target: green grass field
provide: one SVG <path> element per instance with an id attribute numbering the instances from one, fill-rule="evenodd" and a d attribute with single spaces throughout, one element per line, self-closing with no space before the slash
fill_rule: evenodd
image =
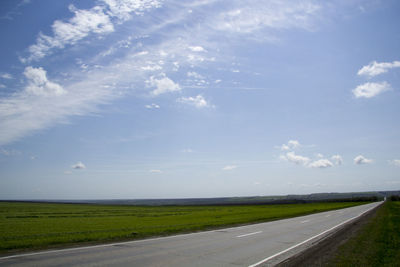
<path id="1" fill-rule="evenodd" d="M 353 206 L 363 204 L 359 202 L 327 203 L 273 205 L 239 206 L 124 206 L 102 205 L 65 204 L 29 203 L 20 203 L 0 202 L 0 252 L 23 249 L 40 249 L 63 244 L 70 245 L 81 242 L 128 240 L 154 236 L 159 236 L 177 233 L 195 231 L 254 222 L 262 222 Z"/>
<path id="2" fill-rule="evenodd" d="M 372 219 L 366 226 L 361 229 L 360 233 L 351 239 L 339 248 L 337 255 L 329 265 L 332 266 L 400 266 L 400 202 L 387 201 L 378 211 L 377 216 Z"/>

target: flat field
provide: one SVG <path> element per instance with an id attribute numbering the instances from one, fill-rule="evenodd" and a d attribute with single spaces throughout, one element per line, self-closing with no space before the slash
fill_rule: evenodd
<path id="1" fill-rule="evenodd" d="M 364 202 L 319 203 L 303 204 L 219 206 L 130 206 L 70 204 L 31 203 L 9 202 L 0 202 L 0 252 L 5 253 L 13 250 L 30 249 L 41 249 L 61 245 L 70 245 L 83 242 L 116 241 L 128 240 L 179 233 L 189 232 L 242 224 L 268 221 L 342 208 L 363 204 Z"/>
<path id="2" fill-rule="evenodd" d="M 359 233 L 344 244 L 338 249 L 336 257 L 326 266 L 400 266 L 400 202 L 387 201 L 378 211 L 376 216 L 364 227 L 360 231 Z"/>

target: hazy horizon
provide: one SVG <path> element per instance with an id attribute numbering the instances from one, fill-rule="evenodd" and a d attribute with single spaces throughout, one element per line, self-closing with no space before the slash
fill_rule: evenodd
<path id="1" fill-rule="evenodd" d="M 334 1 L 295 0 L 289 1 L 245 1 L 205 0 L 191 1 L 163 0 L 99 0 L 93 1 L 5 0 L 0 3 L 1 58 L 0 67 L 0 199 L 100 199 L 197 198 L 302 194 L 325 192 L 356 192 L 397 190 L 400 185 L 400 95 L 399 91 L 400 81 L 400 2 L 368 0 Z"/>

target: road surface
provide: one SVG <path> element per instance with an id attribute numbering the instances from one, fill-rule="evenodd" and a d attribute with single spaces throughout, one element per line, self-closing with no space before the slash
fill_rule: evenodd
<path id="1" fill-rule="evenodd" d="M 276 264 L 305 249 L 328 234 L 382 203 L 377 202 L 360 206 L 276 221 L 211 231 L 134 241 L 66 249 L 23 254 L 0 258 L 0 266 L 268 266 Z"/>

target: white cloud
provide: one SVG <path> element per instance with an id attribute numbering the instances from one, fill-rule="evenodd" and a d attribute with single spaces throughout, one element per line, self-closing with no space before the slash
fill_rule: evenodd
<path id="1" fill-rule="evenodd" d="M 293 150 L 299 147 L 300 147 L 300 145 L 299 141 L 295 140 L 289 140 L 287 144 L 282 144 L 280 148 L 282 151 L 286 151 Z"/>
<path id="2" fill-rule="evenodd" d="M 290 147 L 288 145 L 284 144 L 282 144 L 281 149 L 282 151 L 286 151 L 290 150 Z"/>
<path id="3" fill-rule="evenodd" d="M 51 76 L 38 86 L 41 92 L 57 92 L 57 84 L 67 93 L 53 97 L 18 92 L 15 85 L 15 94 L 0 98 L 0 124 L 3 128 L 0 132 L 0 145 L 12 142 L 42 129 L 48 128 L 58 123 L 65 123 L 73 116 L 81 116 L 101 111 L 101 105 L 108 104 L 117 98 L 142 90 L 149 85 L 155 88 L 151 94 L 156 95 L 168 92 L 181 90 L 181 86 L 169 78 L 172 72 L 182 69 L 187 70 L 204 69 L 206 64 L 217 61 L 221 65 L 230 63 L 231 57 L 224 49 L 223 44 L 215 42 L 209 37 L 219 35 L 225 26 L 218 24 L 226 22 L 236 26 L 245 26 L 222 32 L 228 37 L 248 38 L 249 31 L 264 29 L 277 29 L 310 28 L 315 12 L 308 8 L 309 4 L 257 1 L 246 2 L 240 1 L 232 1 L 232 5 L 218 5 L 218 9 L 214 8 L 216 3 L 212 1 L 181 2 L 177 5 L 164 6 L 162 21 L 155 21 L 153 16 L 145 16 L 137 17 L 138 21 L 126 22 L 123 28 L 116 25 L 128 20 L 136 14 L 141 15 L 145 11 L 160 6 L 161 1 L 141 0 L 115 0 L 103 1 L 99 0 L 97 6 L 82 11 L 71 6 L 72 14 L 70 18 L 57 20 L 52 25 L 52 31 L 47 34 L 39 34 L 34 44 L 30 46 L 25 62 L 40 59 L 56 51 L 63 52 L 63 48 L 86 41 L 84 45 L 93 51 L 97 56 L 85 55 L 83 61 L 89 67 L 84 71 L 68 65 L 71 55 L 66 53 L 52 59 L 53 65 L 63 66 L 53 73 L 64 73 L 62 77 Z M 118 38 L 126 38 L 126 30 L 133 36 L 129 47 L 124 47 L 123 53 L 118 53 Z M 193 24 L 193 16 L 187 12 L 190 8 L 195 12 L 196 8 L 210 11 L 201 13 L 206 17 Z M 111 47 L 115 47 L 112 60 L 105 60 L 101 53 L 95 50 L 102 46 L 105 52 Z M 238 9 L 242 10 L 242 15 L 228 17 L 223 14 Z M 149 71 L 159 72 L 159 65 L 166 74 L 155 74 L 150 78 Z M 108 39 L 102 38 L 114 30 L 119 33 L 110 35 Z M 129 29 L 137 29 L 142 26 L 138 32 L 131 33 Z M 261 21 L 258 27 L 253 21 Z M 185 27 L 175 27 L 178 25 L 188 25 Z M 198 100 L 200 107 L 204 102 Z M 31 80 L 27 79 L 26 88 Z M 269 36 L 268 32 L 261 36 Z M 240 20 L 243 15 L 246 20 Z M 151 39 L 155 42 L 145 42 Z"/>
<path id="4" fill-rule="evenodd" d="M 327 159 L 320 159 L 318 160 L 317 160 L 313 162 L 311 162 L 308 166 L 312 168 L 325 168 L 332 167 L 333 165 L 333 163 Z"/>
<path id="5" fill-rule="evenodd" d="M 81 162 L 77 162 L 77 163 L 72 165 L 71 168 L 73 169 L 77 169 L 77 170 L 81 169 L 85 169 L 87 167 Z"/>
<path id="6" fill-rule="evenodd" d="M 153 169 L 148 171 L 151 173 L 162 173 L 162 171 L 158 169 Z"/>
<path id="7" fill-rule="evenodd" d="M 224 171 L 230 171 L 235 169 L 239 166 L 235 165 L 229 165 L 225 166 L 221 169 Z"/>
<path id="8" fill-rule="evenodd" d="M 182 97 L 177 99 L 177 103 L 178 102 L 191 105 L 196 107 L 197 108 L 201 108 L 210 107 L 210 104 L 206 101 L 202 95 L 198 95 L 194 97 Z"/>
<path id="9" fill-rule="evenodd" d="M 3 127 L 0 133 L 0 145 L 10 143 L 39 130 L 47 128 L 59 123 L 66 123 L 73 116 L 81 116 L 101 112 L 100 105 L 109 104 L 114 100 L 136 91 L 140 91 L 152 84 L 154 88 L 153 96 L 163 93 L 181 89 L 181 87 L 163 74 L 154 75 L 152 79 L 147 76 L 147 72 L 140 67 L 147 66 L 153 62 L 158 62 L 160 57 L 159 51 L 163 50 L 168 55 L 163 59 L 167 68 L 174 68 L 176 61 L 183 67 L 196 67 L 199 63 L 187 61 L 187 40 L 173 38 L 171 37 L 158 44 L 146 47 L 146 53 L 139 53 L 144 50 L 139 47 L 132 47 L 117 60 L 111 61 L 105 63 L 96 61 L 104 58 L 93 58 L 88 70 L 84 72 L 75 68 L 65 69 L 65 76 L 57 77 L 58 84 L 68 93 L 55 97 L 51 97 L 29 94 L 24 91 L 0 98 L 0 123 Z"/>
<path id="10" fill-rule="evenodd" d="M 145 108 L 150 109 L 158 109 L 161 107 L 157 104 L 153 103 L 149 105 L 145 105 Z"/>
<path id="11" fill-rule="evenodd" d="M 150 87 L 154 87 L 157 88 L 151 92 L 155 96 L 166 93 L 180 91 L 181 89 L 180 85 L 169 78 L 163 73 L 162 73 L 160 78 L 156 78 L 152 75 L 149 80 L 145 81 Z"/>
<path id="12" fill-rule="evenodd" d="M 298 28 L 311 29 L 312 27 L 311 19 L 319 9 L 319 6 L 311 2 L 297 2 L 275 1 L 255 1 L 246 1 L 246 4 L 240 1 L 233 1 L 229 11 L 221 13 L 216 21 L 214 21 L 212 26 L 219 30 L 240 33 L 251 33 L 259 30 L 268 28 L 273 29 L 279 29 Z"/>
<path id="13" fill-rule="evenodd" d="M 191 72 L 187 72 L 187 76 L 191 78 L 199 79 L 203 79 L 205 78 L 201 75 L 193 71 Z"/>
<path id="14" fill-rule="evenodd" d="M 390 161 L 389 160 L 390 164 L 391 164 L 395 166 L 400 167 L 400 159 L 395 159 Z"/>
<path id="15" fill-rule="evenodd" d="M 359 155 L 355 157 L 354 160 L 354 164 L 360 165 L 363 164 L 369 164 L 373 162 L 373 160 L 372 159 L 368 159 L 366 158 L 362 155 Z"/>
<path id="16" fill-rule="evenodd" d="M 300 145 L 299 141 L 295 140 L 289 140 L 288 142 L 288 146 L 292 148 L 293 149 L 294 149 L 300 146 Z"/>
<path id="17" fill-rule="evenodd" d="M 41 96 L 57 96 L 67 93 L 59 84 L 52 82 L 47 79 L 46 71 L 42 67 L 34 68 L 30 66 L 25 68 L 24 74 L 28 81 L 26 88 L 25 86 L 25 91 L 30 94 Z"/>
<path id="18" fill-rule="evenodd" d="M 357 74 L 361 76 L 373 77 L 383 73 L 386 73 L 389 69 L 396 68 L 400 67 L 400 61 L 387 62 L 383 62 L 379 63 L 375 61 L 374 61 L 369 64 L 365 66 L 364 66 L 359 70 Z"/>
<path id="19" fill-rule="evenodd" d="M 203 47 L 199 46 L 189 46 L 189 49 L 194 52 L 204 52 L 205 50 Z"/>
<path id="20" fill-rule="evenodd" d="M 149 71 L 153 71 L 160 70 L 163 68 L 159 65 L 147 65 L 149 66 L 145 66 L 141 67 L 142 70 Z"/>
<path id="21" fill-rule="evenodd" d="M 0 76 L 0 78 L 5 79 L 13 79 L 13 76 L 11 74 L 7 73 L 1 73 Z"/>
<path id="22" fill-rule="evenodd" d="M 131 17 L 131 12 L 141 16 L 146 9 L 157 8 L 161 6 L 159 1 L 155 0 L 102 0 L 106 5 L 99 5 L 89 9 L 78 9 L 71 5 L 69 6 L 69 10 L 74 13 L 73 17 L 66 21 L 56 20 L 52 25 L 52 37 L 40 32 L 35 44 L 31 45 L 28 49 L 30 55 L 26 58 L 21 58 L 21 62 L 29 62 L 33 60 L 38 60 L 46 56 L 51 53 L 53 49 L 61 49 L 68 45 L 72 45 L 92 34 L 102 35 L 110 33 L 114 31 L 114 25 L 112 19 L 116 18 L 121 21 L 128 21 Z"/>
<path id="23" fill-rule="evenodd" d="M 161 1 L 155 0 L 102 0 L 108 5 L 109 11 L 106 13 L 113 17 L 116 17 L 121 20 L 124 21 L 131 19 L 131 14 L 132 12 L 138 15 L 142 15 L 145 11 L 149 9 L 161 7 Z"/>
<path id="24" fill-rule="evenodd" d="M 341 156 L 339 155 L 333 155 L 332 158 L 331 156 L 332 162 L 333 160 L 336 165 L 341 165 L 343 162 L 343 160 Z"/>
<path id="25" fill-rule="evenodd" d="M 78 41 L 86 37 L 91 33 L 100 34 L 106 34 L 114 31 L 114 27 L 109 16 L 105 14 L 102 7 L 96 6 L 89 10 L 83 10 L 77 9 L 72 5 L 70 5 L 70 10 L 75 15 L 66 22 L 57 20 L 52 24 L 53 36 L 50 36 L 40 33 L 35 44 L 31 45 L 28 49 L 30 56 L 22 61 L 29 62 L 33 60 L 38 60 L 46 56 L 55 48 L 63 48 L 67 45 L 75 44 Z"/>
<path id="26" fill-rule="evenodd" d="M 281 151 L 285 151 L 287 154 L 281 154 L 279 158 L 282 160 L 287 161 L 294 163 L 298 165 L 303 165 L 304 167 L 317 168 L 324 168 L 333 167 L 334 163 L 338 165 L 342 164 L 342 157 L 339 155 L 335 155 L 331 157 L 332 161 L 328 159 L 324 158 L 324 155 L 320 153 L 315 154 L 316 159 L 314 161 L 308 157 L 296 154 L 293 150 L 302 146 L 299 141 L 295 140 L 289 140 L 287 143 L 280 146 Z"/>
<path id="27" fill-rule="evenodd" d="M 293 152 L 288 152 L 283 158 L 289 161 L 299 165 L 299 164 L 306 165 L 310 162 L 310 159 L 307 157 L 299 155 L 297 155 Z"/>
<path id="28" fill-rule="evenodd" d="M 368 82 L 358 86 L 353 91 L 353 93 L 356 98 L 360 98 L 362 97 L 366 98 L 370 98 L 375 96 L 383 92 L 390 90 L 391 88 L 390 84 L 385 81 L 377 83 L 373 82 Z"/>
<path id="29" fill-rule="evenodd" d="M 0 84 L 0 88 L 5 88 L 7 87 L 3 84 Z"/>

